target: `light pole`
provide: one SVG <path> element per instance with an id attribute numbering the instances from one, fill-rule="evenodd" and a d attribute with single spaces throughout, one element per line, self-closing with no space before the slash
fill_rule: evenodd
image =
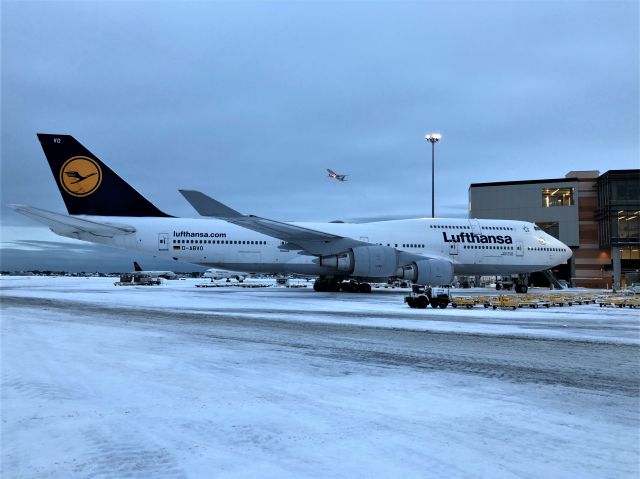
<path id="1" fill-rule="evenodd" d="M 432 146 L 432 218 L 436 217 L 435 216 L 435 209 L 434 202 L 435 194 L 434 196 L 435 172 L 435 144 L 441 139 L 442 135 L 438 133 L 433 133 L 425 135 L 425 140 L 429 141 Z"/>

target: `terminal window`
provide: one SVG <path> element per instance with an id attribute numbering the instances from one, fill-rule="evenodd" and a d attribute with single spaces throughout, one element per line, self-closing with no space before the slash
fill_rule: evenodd
<path id="1" fill-rule="evenodd" d="M 574 188 L 542 188 L 542 203 L 543 207 L 568 206 L 574 205 Z"/>
<path id="2" fill-rule="evenodd" d="M 637 247 L 622 247 L 624 248 L 620 248 L 620 258 L 623 260 L 640 260 L 640 249 Z"/>
<path id="3" fill-rule="evenodd" d="M 617 212 L 616 219 L 616 223 L 614 226 L 613 236 L 617 238 L 617 242 L 634 243 L 640 243 L 640 211 L 621 210 Z"/>

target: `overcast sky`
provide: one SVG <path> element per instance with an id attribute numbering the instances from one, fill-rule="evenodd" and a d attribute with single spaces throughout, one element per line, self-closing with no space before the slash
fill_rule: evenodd
<path id="1" fill-rule="evenodd" d="M 466 217 L 469 183 L 562 177 L 569 171 L 639 168 L 639 14 L 637 1 L 359 2 L 2 2 L 2 265 L 3 269 L 47 267 L 114 270 L 127 269 L 133 254 L 88 245 L 58 237 L 5 207 L 9 203 L 22 203 L 66 213 L 35 132 L 70 133 L 157 206 L 174 215 L 197 216 L 177 191 L 180 187 L 200 190 L 240 211 L 283 220 L 323 220 L 430 215 L 430 147 L 423 134 L 438 130 L 444 137 L 436 147 L 436 215 Z M 351 176 L 342 184 L 326 178 L 326 167 Z M 151 265 L 170 264 L 143 257 Z"/>

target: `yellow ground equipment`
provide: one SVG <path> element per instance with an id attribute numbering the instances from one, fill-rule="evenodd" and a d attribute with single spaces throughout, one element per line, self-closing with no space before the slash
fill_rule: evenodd
<path id="1" fill-rule="evenodd" d="M 493 300 L 491 303 L 492 308 L 495 310 L 499 308 L 502 309 L 509 309 L 516 310 L 519 306 L 520 300 L 514 296 L 498 296 L 498 298 Z"/>
<path id="2" fill-rule="evenodd" d="M 478 299 L 475 297 L 470 297 L 472 296 L 467 297 L 463 296 L 464 297 L 451 297 L 451 305 L 453 308 L 464 307 L 468 309 L 472 308 L 479 303 Z"/>

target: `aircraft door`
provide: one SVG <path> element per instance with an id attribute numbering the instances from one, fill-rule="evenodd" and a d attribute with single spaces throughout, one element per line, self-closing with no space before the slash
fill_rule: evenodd
<path id="1" fill-rule="evenodd" d="M 159 233 L 158 238 L 158 250 L 161 251 L 167 251 L 169 248 L 169 234 L 167 233 Z"/>
<path id="2" fill-rule="evenodd" d="M 469 220 L 469 224 L 474 234 L 479 235 L 482 233 L 480 225 L 478 220 L 474 218 L 470 219 Z"/>
<path id="3" fill-rule="evenodd" d="M 517 243 L 516 241 L 516 256 L 523 256 L 524 254 L 523 242 L 518 241 Z"/>
<path id="4" fill-rule="evenodd" d="M 359 239 L 364 242 L 368 243 L 369 242 L 369 238 L 366 236 L 361 236 Z"/>
<path id="5" fill-rule="evenodd" d="M 453 256 L 454 255 L 458 255 L 459 251 L 459 243 L 455 242 L 451 242 L 453 243 L 449 243 L 449 255 Z"/>

